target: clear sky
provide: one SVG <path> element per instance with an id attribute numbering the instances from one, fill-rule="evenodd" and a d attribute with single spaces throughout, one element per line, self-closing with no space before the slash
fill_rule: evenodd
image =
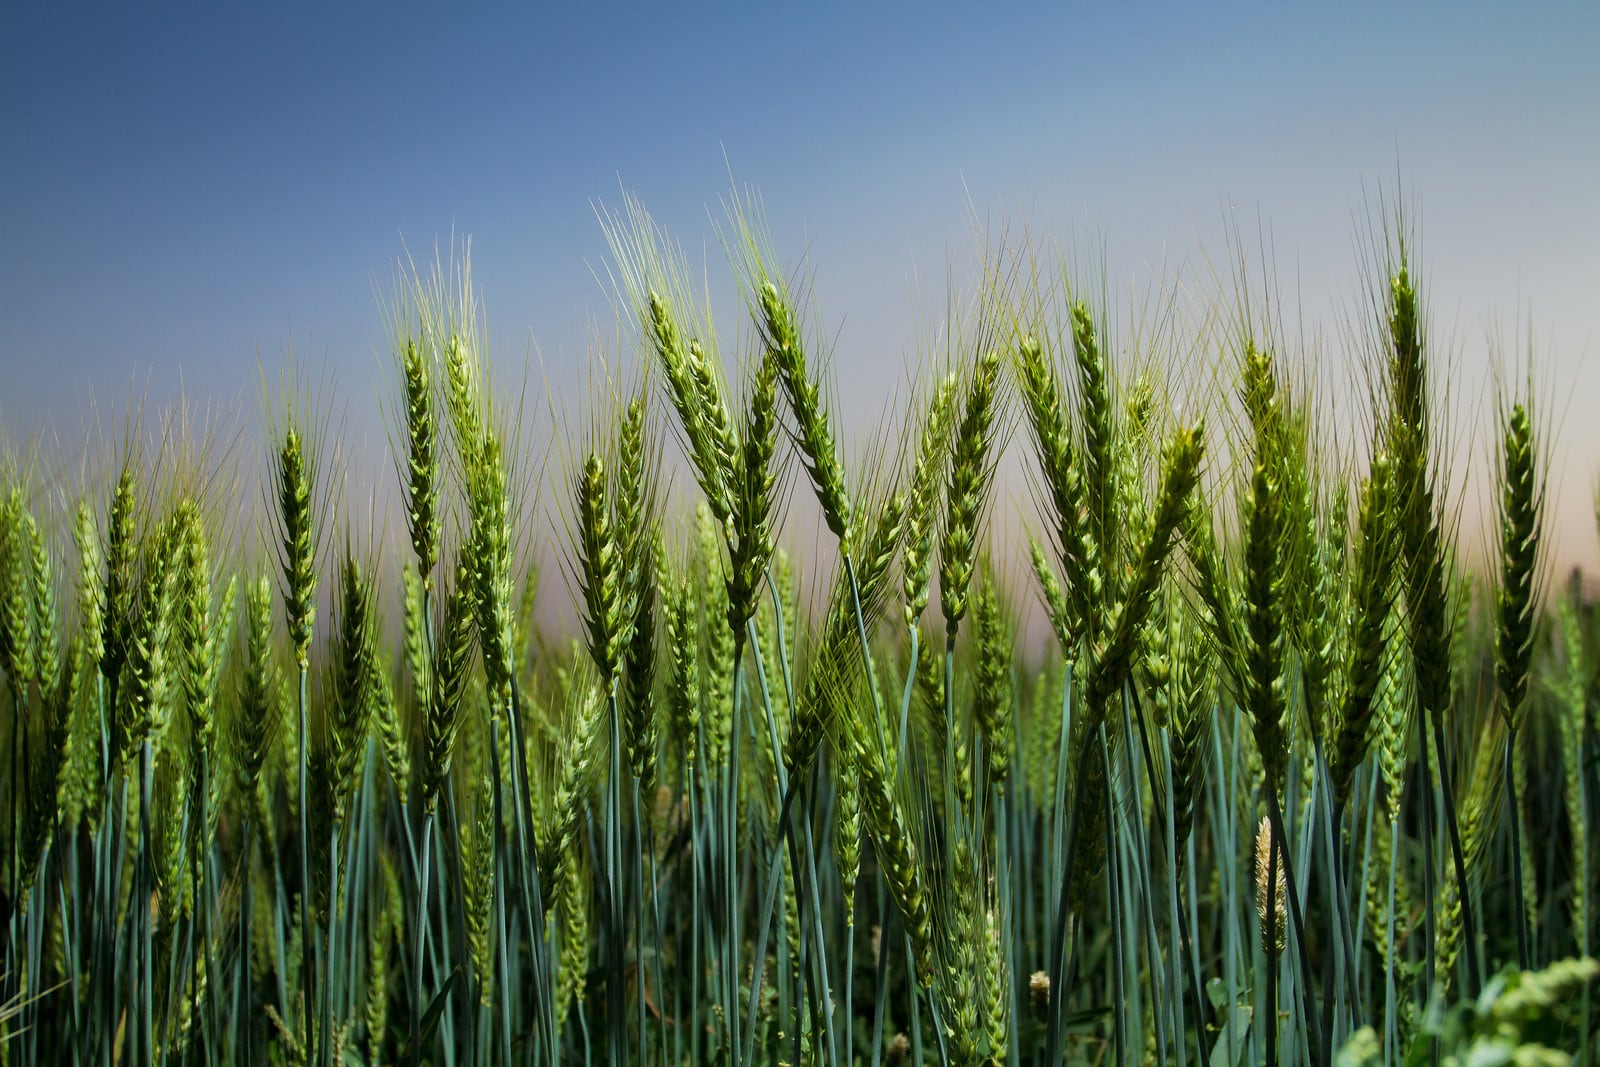
<path id="1" fill-rule="evenodd" d="M 781 257 L 815 271 L 815 310 L 834 342 L 845 416 L 868 419 L 942 306 L 946 264 L 962 256 L 972 214 L 1103 249 L 1115 287 L 1153 268 L 1223 255 L 1234 224 L 1253 242 L 1264 225 L 1285 289 L 1332 336 L 1361 292 L 1360 235 L 1378 191 L 1401 183 L 1417 210 L 1435 325 L 1459 346 L 1460 393 L 1481 395 L 1489 330 L 1529 329 L 1560 427 L 1557 485 L 1567 558 L 1596 566 L 1589 490 L 1600 464 L 1600 371 L 1600 4 L 950 5 L 872 3 L 445 6 L 124 5 L 8 4 L 0 15 L 0 424 L 9 440 L 78 428 L 91 398 L 119 400 L 136 381 L 158 401 L 178 392 L 254 401 L 258 355 L 272 365 L 290 344 L 334 366 L 356 432 L 382 435 L 372 394 L 384 332 L 373 293 L 405 246 L 424 254 L 452 234 L 469 235 L 500 359 L 513 364 L 534 350 L 558 383 L 586 356 L 586 322 L 609 313 L 599 271 L 607 250 L 593 207 L 630 190 L 688 247 L 718 255 L 707 213 L 734 180 L 761 190 Z"/>

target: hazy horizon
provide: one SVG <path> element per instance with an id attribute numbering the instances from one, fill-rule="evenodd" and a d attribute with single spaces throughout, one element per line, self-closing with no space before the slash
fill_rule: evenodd
<path id="1" fill-rule="evenodd" d="M 1361 387 L 1342 368 L 1346 330 L 1368 284 L 1366 232 L 1382 197 L 1403 196 L 1413 213 L 1433 327 L 1464 413 L 1455 426 L 1467 517 L 1477 510 L 1493 426 L 1492 354 L 1519 372 L 1530 345 L 1552 447 L 1553 572 L 1600 570 L 1594 511 L 1600 428 L 1583 401 L 1600 393 L 1593 353 L 1600 274 L 1600 79 L 1590 54 L 1600 37 L 1600 7 L 1353 6 L 1325 14 L 1271 6 L 1074 11 L 1041 5 L 986 13 L 981 23 L 918 7 L 824 5 L 733 14 L 665 9 L 517 13 L 277 10 L 270 14 L 53 8 L 3 14 L 4 161 L 0 163 L 0 352 L 9 385 L 0 395 L 0 440 L 76 439 L 93 405 L 116 407 L 137 390 L 155 409 L 177 398 L 238 405 L 245 433 L 258 418 L 258 383 L 292 350 L 334 379 L 352 449 L 384 472 L 385 332 L 378 299 L 407 248 L 419 260 L 469 234 L 502 380 L 530 382 L 572 418 L 594 360 L 593 324 L 610 327 L 606 239 L 595 214 L 633 193 L 708 272 L 720 324 L 732 349 L 739 304 L 713 229 L 719 199 L 744 186 L 760 192 L 781 264 L 805 273 L 848 440 L 859 445 L 945 312 L 947 276 L 972 260 L 972 229 L 1029 236 L 1105 273 L 1115 307 L 1134 317 L 1140 294 L 1170 290 L 1201 304 L 1240 254 L 1280 295 L 1290 341 L 1316 342 L 1336 388 Z M 1025 493 L 1000 501 L 1003 523 L 1029 518 Z"/>

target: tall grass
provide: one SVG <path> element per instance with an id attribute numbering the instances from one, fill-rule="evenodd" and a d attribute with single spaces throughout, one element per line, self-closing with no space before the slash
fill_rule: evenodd
<path id="1" fill-rule="evenodd" d="M 621 321 L 641 372 L 607 384 L 581 438 L 558 450 L 562 502 L 544 523 L 530 506 L 535 457 L 488 377 L 487 340 L 467 265 L 403 270 L 386 311 L 393 351 L 392 442 L 406 537 L 392 547 L 351 525 L 325 398 L 290 383 L 270 406 L 261 513 L 222 521 L 253 464 L 224 449 L 184 446 L 176 423 L 128 429 L 104 476 L 63 480 L 40 452 L 11 455 L 0 473 L 0 660 L 5 796 L 2 1057 L 11 1062 L 898 1064 L 1529 1062 L 1593 1056 L 1596 622 L 1579 589 L 1544 592 L 1548 428 L 1536 396 L 1506 394 L 1497 426 L 1495 558 L 1484 575 L 1464 573 L 1417 264 L 1399 240 L 1375 248 L 1374 299 L 1354 350 L 1369 403 L 1340 417 L 1371 432 L 1353 446 L 1318 423 L 1322 402 L 1274 323 L 1229 310 L 1192 342 L 1213 357 L 1217 387 L 1180 405 L 1153 371 L 1165 357 L 1070 270 L 1028 276 L 993 265 L 951 312 L 945 358 L 911 385 L 897 422 L 863 442 L 842 431 L 826 351 L 796 280 L 783 275 L 753 199 L 735 200 L 725 234 L 749 321 L 729 342 L 681 253 L 635 201 L 606 217 Z M 561 545 L 577 636 L 538 629 L 533 545 Z M 786 550 L 785 519 L 813 508 L 825 533 L 799 562 Z M 1014 539 L 1001 471 L 1022 462 L 1033 496 Z M 1046 649 L 1030 639 L 1033 600 L 1049 626 Z"/>

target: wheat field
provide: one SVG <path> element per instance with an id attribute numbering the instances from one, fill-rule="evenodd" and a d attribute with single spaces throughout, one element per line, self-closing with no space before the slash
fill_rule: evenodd
<path id="1" fill-rule="evenodd" d="M 631 352 L 546 456 L 521 437 L 513 397 L 496 389 L 469 271 L 406 270 L 383 309 L 392 341 L 388 405 L 401 524 L 387 540 L 356 521 L 378 488 L 344 483 L 327 398 L 303 375 L 266 392 L 258 450 L 218 455 L 174 418 L 130 419 L 79 473 L 18 442 L 0 467 L 0 793 L 6 800 L 0 1061 L 18 1064 L 1146 1064 L 1554 1064 L 1595 1062 L 1598 612 L 1577 586 L 1551 581 L 1544 517 L 1552 444 L 1543 398 L 1514 380 L 1496 393 L 1493 554 L 1471 572 L 1421 274 L 1399 217 L 1378 228 L 1336 434 L 1274 319 L 1241 298 L 1202 340 L 1212 377 L 1163 380 L 1161 359 L 1139 361 L 1091 282 L 1054 262 L 994 258 L 904 398 L 894 430 L 848 450 L 823 342 L 751 205 L 735 205 L 728 230 L 744 323 L 731 343 L 678 248 L 632 200 L 605 220 L 622 335 Z M 532 546 L 545 543 L 572 594 L 552 624 Z M 806 559 L 778 546 L 801 501 L 820 517 Z M 1024 471 L 1022 520 L 999 515 L 1004 461 Z M 260 507 L 236 507 L 251 477 L 266 487 Z"/>

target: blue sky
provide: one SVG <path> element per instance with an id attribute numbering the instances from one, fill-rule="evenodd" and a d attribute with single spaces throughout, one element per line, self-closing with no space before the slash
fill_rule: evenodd
<path id="1" fill-rule="evenodd" d="M 1281 279 L 1308 318 L 1335 332 L 1360 291 L 1359 232 L 1377 192 L 1401 180 L 1418 213 L 1435 322 L 1460 344 L 1461 393 L 1480 394 L 1488 324 L 1531 324 L 1542 375 L 1563 419 L 1558 459 L 1567 556 L 1594 565 L 1587 492 L 1600 465 L 1600 431 L 1581 396 L 1600 397 L 1593 349 L 1600 338 L 1600 6 L 1566 5 L 990 5 L 979 16 L 920 4 L 814 5 L 519 5 L 515 10 L 275 5 L 250 14 L 216 5 L 8 5 L 0 18 L 0 350 L 9 385 L 0 402 L 7 439 L 78 428 L 91 398 L 119 400 L 135 381 L 158 401 L 178 392 L 254 402 L 258 356 L 273 366 L 289 345 L 334 367 L 355 432 L 382 435 L 373 392 L 383 334 L 374 294 L 404 244 L 423 254 L 452 234 L 469 235 L 500 360 L 513 366 L 535 347 L 555 383 L 576 377 L 590 318 L 610 314 L 595 274 L 607 257 L 593 205 L 632 191 L 688 247 L 718 257 L 707 211 L 735 180 L 761 190 L 780 255 L 815 272 L 815 311 L 834 341 L 846 417 L 871 416 L 942 305 L 946 264 L 964 255 L 971 214 L 1104 251 L 1114 290 L 1152 268 L 1224 255 L 1231 225 L 1253 242 L 1264 223 Z"/>

